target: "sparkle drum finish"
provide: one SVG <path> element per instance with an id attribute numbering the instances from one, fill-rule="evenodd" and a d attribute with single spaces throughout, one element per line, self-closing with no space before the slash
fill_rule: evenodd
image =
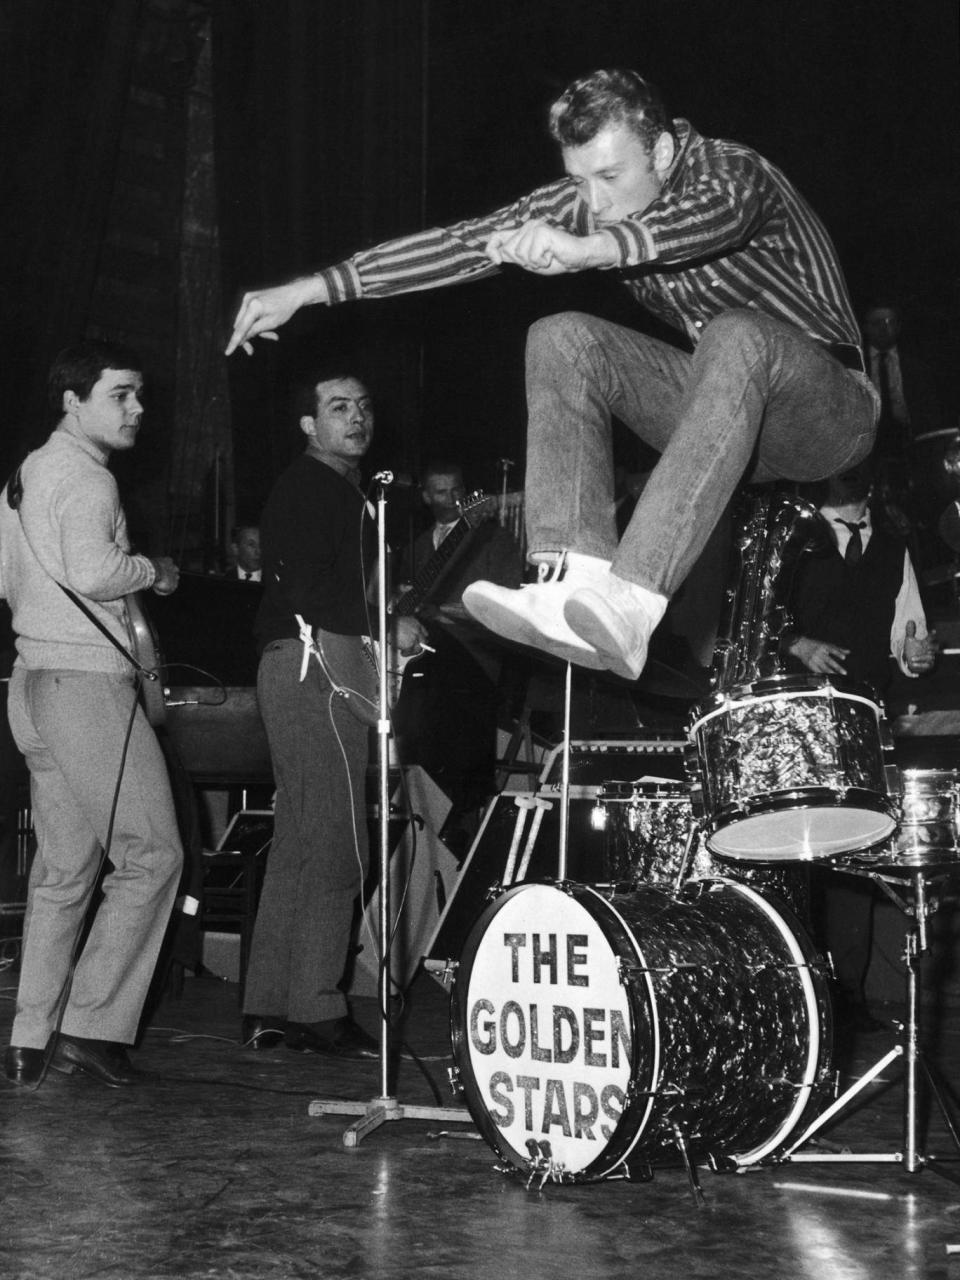
<path id="1" fill-rule="evenodd" d="M 694 1156 L 748 1166 L 780 1151 L 828 1091 L 832 1052 L 832 1010 L 828 979 L 810 940 L 790 913 L 747 886 L 714 880 L 693 882 L 676 898 L 650 887 L 607 897 L 589 886 L 534 884 L 517 885 L 489 904 L 468 937 L 451 992 L 451 1026 L 457 1082 L 480 1133 L 499 1156 L 522 1173 L 546 1172 L 553 1181 L 589 1181 L 612 1177 L 648 1176 L 655 1165 L 678 1164 L 681 1140 Z"/>
<path id="2" fill-rule="evenodd" d="M 722 860 L 710 852 L 700 830 L 694 831 L 695 822 L 689 788 L 684 783 L 665 781 L 607 782 L 602 789 L 599 801 L 605 811 L 604 874 L 606 882 L 624 890 L 654 886 L 673 893 L 690 879 L 727 878 L 781 898 L 801 920 L 806 921 L 809 913 L 809 874 L 805 867 L 794 864 L 767 866 Z M 687 843 L 692 837 L 693 843 L 686 869 L 680 877 Z"/>
<path id="3" fill-rule="evenodd" d="M 900 823 L 896 834 L 883 845 L 851 856 L 850 862 L 858 866 L 911 871 L 926 868 L 960 868 L 960 773 L 954 770 L 904 769 L 901 773 Z"/>
<path id="4" fill-rule="evenodd" d="M 879 706 L 869 690 L 850 685 L 839 686 L 820 676 L 776 676 L 716 696 L 695 711 L 689 738 L 696 752 L 698 775 L 693 788 L 694 808 L 705 816 L 708 849 L 727 858 L 767 862 L 812 860 L 869 848 L 889 838 L 896 825 L 896 807 L 889 780 L 896 770 L 888 761 L 891 750 Z"/>

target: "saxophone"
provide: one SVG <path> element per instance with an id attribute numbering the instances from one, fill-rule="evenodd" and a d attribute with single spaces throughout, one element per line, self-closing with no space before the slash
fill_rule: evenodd
<path id="1" fill-rule="evenodd" d="M 798 557 L 816 537 L 823 524 L 815 506 L 797 497 L 783 492 L 763 492 L 751 499 L 737 544 L 739 556 L 727 594 L 725 612 L 716 644 L 710 678 L 712 690 L 719 695 L 782 672 L 782 663 L 779 654 L 781 638 L 791 622 L 787 605 Z"/>

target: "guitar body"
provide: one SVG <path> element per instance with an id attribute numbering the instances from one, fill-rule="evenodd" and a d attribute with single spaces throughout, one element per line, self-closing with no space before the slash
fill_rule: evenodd
<path id="1" fill-rule="evenodd" d="M 379 720 L 379 692 L 377 647 L 369 636 L 343 635 L 316 628 L 314 651 L 326 676 L 335 692 L 342 697 L 347 708 L 356 719 L 371 728 L 376 728 Z"/>
<path id="2" fill-rule="evenodd" d="M 160 673 L 163 663 L 158 636 L 146 610 L 142 594 L 135 592 L 127 596 L 125 601 L 132 653 L 146 670 L 157 673 L 158 678 L 154 680 L 144 679 L 141 684 L 141 697 L 145 713 L 150 724 L 155 727 L 163 724 L 166 719 L 166 707 L 163 683 Z"/>

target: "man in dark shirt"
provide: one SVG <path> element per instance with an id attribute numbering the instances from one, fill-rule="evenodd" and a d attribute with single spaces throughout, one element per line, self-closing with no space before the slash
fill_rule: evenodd
<path id="1" fill-rule="evenodd" d="M 297 410 L 300 428 L 308 438 L 305 452 L 278 478 L 260 520 L 265 589 L 255 626 L 259 648 L 258 699 L 268 738 L 276 787 L 274 834 L 253 937 L 244 996 L 244 1041 L 257 1047 L 283 1034 L 288 1048 L 351 1058 L 376 1057 L 378 1043 L 351 1018 L 341 987 L 356 903 L 368 866 L 365 788 L 369 728 L 337 691 L 339 673 L 317 661 L 327 635 L 355 648 L 361 668 L 365 660 L 361 638 L 378 630 L 363 588 L 375 566 L 376 536 L 359 483 L 359 464 L 371 444 L 374 426 L 373 403 L 363 381 L 333 366 L 310 374 L 299 390 Z M 414 647 L 422 630 L 413 618 L 396 623 L 396 642 L 403 651 Z"/>
<path id="2" fill-rule="evenodd" d="M 677 346 L 577 312 L 550 317 L 531 327 L 527 350 L 528 448 L 526 490 L 528 556 L 545 578 L 518 590 L 476 583 L 465 592 L 464 603 L 477 619 L 507 638 L 634 679 L 643 668 L 652 631 L 695 562 L 740 480 L 815 480 L 844 470 L 866 456 L 872 445 L 879 400 L 864 371 L 858 328 L 832 244 L 817 216 L 779 170 L 745 145 L 700 136 L 686 120 L 670 118 L 654 88 L 634 71 L 606 70 L 573 83 L 551 109 L 551 131 L 561 150 L 566 176 L 486 216 L 379 245 L 307 278 L 244 296 L 227 352 L 281 326 L 302 305 L 392 294 L 486 276 L 507 264 L 545 276 L 595 269 L 614 271 L 639 302 L 677 331 Z M 616 535 L 611 439 L 613 415 L 661 453 L 619 544 Z"/>

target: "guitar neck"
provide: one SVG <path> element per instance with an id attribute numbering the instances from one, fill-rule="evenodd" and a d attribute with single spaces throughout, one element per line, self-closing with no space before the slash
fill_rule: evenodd
<path id="1" fill-rule="evenodd" d="M 414 578 L 410 587 L 398 600 L 393 611 L 397 616 L 411 616 L 427 602 L 431 593 L 458 552 L 475 528 L 466 517 L 461 517 Z"/>

